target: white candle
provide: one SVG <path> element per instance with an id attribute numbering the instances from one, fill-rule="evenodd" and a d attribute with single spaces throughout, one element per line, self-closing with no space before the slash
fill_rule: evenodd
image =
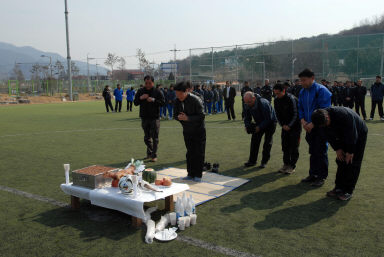
<path id="1" fill-rule="evenodd" d="M 69 176 L 70 164 L 64 164 L 65 174 L 65 180 L 66 184 L 69 184 Z"/>

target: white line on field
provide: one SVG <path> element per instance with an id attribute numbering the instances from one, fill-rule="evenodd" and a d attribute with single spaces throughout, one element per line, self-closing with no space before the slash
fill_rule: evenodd
<path id="1" fill-rule="evenodd" d="M 66 133 L 87 132 L 107 131 L 118 130 L 142 130 L 142 128 L 140 127 L 136 127 L 132 128 L 110 128 L 94 129 L 90 129 L 70 130 L 50 131 L 42 132 L 31 133 L 15 134 L 2 135 L 0 138 L 11 137 L 26 136 L 43 135 L 55 133 Z M 205 128 L 214 129 L 240 129 L 243 127 L 223 127 L 213 126 L 209 126 Z M 181 127 L 160 127 L 160 129 L 181 129 Z"/>
<path id="2" fill-rule="evenodd" d="M 190 237 L 178 235 L 177 240 L 191 245 L 197 247 L 203 248 L 209 250 L 218 252 L 225 255 L 237 257 L 262 257 L 248 253 L 239 251 L 233 249 L 220 246 L 213 244 L 197 239 Z M 18 195 L 24 197 L 51 204 L 60 207 L 69 207 L 69 205 L 63 202 L 61 202 L 51 198 L 41 196 L 16 189 L 0 185 L 0 190 Z"/>

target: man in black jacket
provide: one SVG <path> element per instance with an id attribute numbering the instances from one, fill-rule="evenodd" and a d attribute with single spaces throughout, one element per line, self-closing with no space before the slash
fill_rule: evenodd
<path id="1" fill-rule="evenodd" d="M 280 84 L 276 84 L 274 87 L 274 93 L 276 97 L 274 101 L 274 105 L 277 119 L 282 129 L 281 135 L 284 166 L 278 171 L 281 173 L 290 174 L 294 172 L 296 167 L 296 163 L 299 157 L 299 147 L 301 131 L 302 131 L 299 118 L 298 111 L 298 102 L 297 98 L 290 94 L 286 92 L 285 88 Z"/>
<path id="2" fill-rule="evenodd" d="M 226 85 L 223 91 L 223 95 L 226 109 L 228 117 L 228 120 L 231 120 L 231 115 L 232 117 L 232 119 L 235 120 L 234 104 L 236 95 L 236 90 L 231 85 L 230 87 L 229 81 L 226 81 Z"/>
<path id="3" fill-rule="evenodd" d="M 338 167 L 336 177 L 335 188 L 327 193 L 327 196 L 332 197 L 336 197 L 341 200 L 347 201 L 351 198 L 358 179 L 363 158 L 366 144 L 368 129 L 365 123 L 353 110 L 343 107 L 331 107 L 317 110 L 312 114 L 312 122 L 315 127 L 325 127 L 326 136 L 328 141 L 336 152 L 337 157 L 336 162 Z"/>
<path id="4" fill-rule="evenodd" d="M 272 97 L 273 91 L 272 87 L 269 84 L 269 80 L 267 79 L 265 80 L 265 84 L 261 89 L 261 97 L 265 98 L 266 99 L 270 102 L 272 101 Z"/>
<path id="5" fill-rule="evenodd" d="M 243 88 L 241 89 L 242 105 L 242 119 L 244 119 L 244 111 L 245 107 L 244 100 L 243 98 L 245 93 L 249 91 L 253 91 L 252 90 L 249 86 L 249 85 L 248 81 L 245 81 L 244 84 Z"/>
<path id="6" fill-rule="evenodd" d="M 360 108 L 364 120 L 366 120 L 365 102 L 365 97 L 367 93 L 367 91 L 366 87 L 362 85 L 362 81 L 360 80 L 357 81 L 357 86 L 355 89 L 355 109 L 358 115 L 360 116 Z"/>
<path id="7" fill-rule="evenodd" d="M 352 87 L 352 83 L 351 81 L 347 81 L 344 89 L 342 94 L 343 98 L 343 105 L 344 107 L 348 107 L 352 109 L 353 109 L 355 97 L 355 89 L 356 88 Z"/>
<path id="8" fill-rule="evenodd" d="M 109 107 L 113 113 L 113 110 L 114 112 L 111 100 L 111 92 L 109 86 L 110 85 L 106 85 L 103 91 L 102 95 L 105 101 L 105 104 L 107 112 L 109 112 Z"/>
<path id="9" fill-rule="evenodd" d="M 160 126 L 159 113 L 160 115 L 160 107 L 165 105 L 165 99 L 163 94 L 161 91 L 154 88 L 154 78 L 148 75 L 144 77 L 145 84 L 143 88 L 140 88 L 135 96 L 134 102 L 135 106 L 140 105 L 140 117 L 142 120 L 142 127 L 144 131 L 144 141 L 147 147 L 147 159 L 152 159 L 153 162 L 157 161 L 157 151 L 159 140 L 158 138 Z"/>
<path id="10" fill-rule="evenodd" d="M 259 149 L 262 137 L 264 134 L 264 142 L 263 146 L 262 159 L 261 163 L 260 168 L 264 168 L 270 158 L 270 152 L 272 147 L 273 139 L 273 135 L 275 131 L 277 121 L 275 112 L 272 107 L 269 101 L 256 95 L 252 92 L 246 92 L 244 95 L 244 102 L 246 105 L 244 122 L 246 131 L 248 134 L 252 134 L 249 160 L 243 166 L 248 167 L 256 165 Z"/>
<path id="11" fill-rule="evenodd" d="M 184 139 L 187 150 L 186 154 L 188 175 L 185 179 L 191 179 L 197 182 L 201 182 L 202 174 L 204 164 L 205 154 L 206 138 L 205 121 L 204 123 L 205 116 L 203 112 L 203 105 L 200 98 L 189 92 L 193 89 L 189 81 L 185 82 L 179 82 L 174 89 L 176 92 L 176 98 L 174 108 L 174 119 L 179 121 L 183 128 Z"/>

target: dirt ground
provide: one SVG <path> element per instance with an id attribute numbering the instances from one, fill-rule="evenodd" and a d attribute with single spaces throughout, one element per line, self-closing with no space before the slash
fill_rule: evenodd
<path id="1" fill-rule="evenodd" d="M 26 99 L 30 100 L 30 104 L 54 103 L 56 103 L 69 101 L 68 95 L 65 96 L 63 93 L 61 96 L 59 94 L 54 96 L 22 96 L 18 97 L 14 96 L 10 96 L 7 94 L 0 94 L 0 102 L 17 102 L 18 99 Z M 79 94 L 79 101 L 98 101 L 102 100 L 101 94 L 94 94 L 90 95 L 89 93 L 85 93 L 83 94 Z M 65 101 L 63 99 L 64 97 Z"/>

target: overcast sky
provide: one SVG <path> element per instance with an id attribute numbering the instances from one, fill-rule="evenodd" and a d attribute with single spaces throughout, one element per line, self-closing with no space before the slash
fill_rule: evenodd
<path id="1" fill-rule="evenodd" d="M 68 0 L 69 12 L 69 24 L 72 59 L 84 60 L 88 52 L 91 57 L 105 57 L 109 51 L 121 56 L 133 56 L 139 47 L 148 54 L 148 59 L 158 62 L 169 60 L 174 55 L 169 51 L 176 44 L 178 49 L 183 49 L 262 42 L 310 36 L 326 33 L 332 34 L 359 24 L 361 20 L 383 15 L 384 0 L 324 0 L 320 1 L 298 0 L 192 0 L 151 0 Z M 31 46 L 44 51 L 56 52 L 66 57 L 64 6 L 64 0 L 0 0 L 0 41 L 14 44 L 18 46 Z M 136 57 L 127 57 L 127 68 L 137 68 Z M 188 54 L 188 51 L 178 52 L 179 56 Z"/>

